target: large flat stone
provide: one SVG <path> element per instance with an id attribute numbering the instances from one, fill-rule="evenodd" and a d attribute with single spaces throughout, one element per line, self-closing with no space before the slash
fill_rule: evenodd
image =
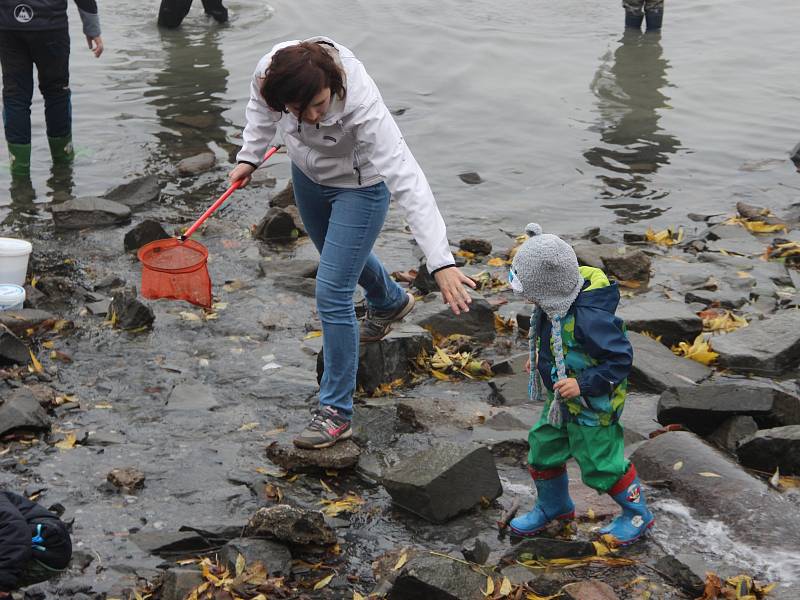
<path id="1" fill-rule="evenodd" d="M 0 325 L 0 365 L 12 365 L 16 364 L 21 365 L 28 364 L 31 360 L 29 350 L 25 343 L 21 340 L 5 326 Z"/>
<path id="2" fill-rule="evenodd" d="M 712 341 L 712 348 L 719 353 L 718 362 L 719 366 L 742 372 L 769 375 L 778 375 L 797 368 L 800 363 L 800 310 L 789 309 L 778 313 L 761 321 L 753 321 L 747 326 L 728 334 L 715 337 Z"/>
<path id="3" fill-rule="evenodd" d="M 717 428 L 724 419 L 737 415 L 752 416 L 761 427 L 800 424 L 800 397 L 781 386 L 770 381 L 727 379 L 721 379 L 694 386 L 677 386 L 663 392 L 659 401 L 658 412 L 658 421 L 663 425 L 681 423 L 699 435 L 708 435 Z"/>
<path id="4" fill-rule="evenodd" d="M 7 394 L 0 402 L 0 436 L 15 429 L 49 430 L 51 425 L 47 414 L 31 390 L 24 388 L 18 388 Z"/>
<path id="5" fill-rule="evenodd" d="M 314 511 L 309 511 L 287 505 L 283 504 L 259 509 L 250 519 L 245 529 L 245 537 L 265 537 L 272 538 L 285 542 L 304 545 L 312 544 L 317 545 L 332 545 L 336 543 L 336 533 L 325 523 L 322 513 Z"/>
<path id="6" fill-rule="evenodd" d="M 472 299 L 468 312 L 455 316 L 447 305 L 443 303 L 441 292 L 433 292 L 417 303 L 408 318 L 413 323 L 420 326 L 436 335 L 445 337 L 454 334 L 460 334 L 472 337 L 482 342 L 492 342 L 496 335 L 494 319 L 494 310 L 485 298 L 479 294 L 470 290 L 470 295 Z"/>
<path id="7" fill-rule="evenodd" d="M 711 376 L 713 370 L 696 361 L 676 356 L 669 348 L 651 338 L 635 332 L 628 332 L 628 338 L 634 348 L 632 369 L 629 378 L 632 388 L 645 391 L 661 392 L 669 387 L 697 383 Z"/>
<path id="8" fill-rule="evenodd" d="M 49 312 L 42 310 L 24 308 L 24 309 L 13 311 L 0 311 L 0 324 L 6 327 L 13 333 L 19 336 L 24 335 L 28 329 L 36 329 L 43 325 L 46 326 L 48 321 L 54 321 L 57 317 Z"/>
<path id="9" fill-rule="evenodd" d="M 794 425 L 761 430 L 741 442 L 737 451 L 740 461 L 746 466 L 770 473 L 779 468 L 782 474 L 800 475 L 800 425 Z"/>
<path id="10" fill-rule="evenodd" d="M 468 565 L 442 557 L 424 554 L 413 558 L 406 564 L 396 579 L 387 597 L 391 600 L 481 600 L 485 597 L 481 590 L 486 588 L 486 577 L 472 570 Z"/>
<path id="11" fill-rule="evenodd" d="M 717 519 L 729 526 L 730 536 L 752 547 L 766 548 L 775 547 L 797 547 L 800 542 L 800 518 L 794 502 L 769 488 L 765 482 L 751 475 L 729 457 L 691 433 L 681 431 L 664 433 L 645 442 L 633 452 L 631 459 L 644 481 L 662 481 L 669 485 L 670 493 L 705 518 Z"/>
<path id="12" fill-rule="evenodd" d="M 191 592 L 205 581 L 200 570 L 195 568 L 180 567 L 168 569 L 164 575 L 160 598 L 163 600 L 184 600 Z"/>
<path id="13" fill-rule="evenodd" d="M 288 548 L 274 541 L 255 538 L 238 538 L 232 540 L 222 547 L 219 553 L 219 559 L 228 569 L 232 573 L 236 573 L 236 566 L 237 560 L 240 555 L 244 558 L 247 569 L 260 562 L 266 569 L 270 577 L 288 576 L 291 571 L 292 557 Z"/>
<path id="14" fill-rule="evenodd" d="M 382 482 L 396 504 L 434 523 L 443 523 L 480 503 L 482 498 L 493 500 L 502 494 L 502 487 L 495 464 L 494 458 L 488 448 L 471 445 L 448 443 L 440 443 L 401 461 L 393 468 L 384 474 Z"/>
<path id="15" fill-rule="evenodd" d="M 291 444 L 284 445 L 275 442 L 268 446 L 266 450 L 267 457 L 274 463 L 289 471 L 296 471 L 326 469 L 346 469 L 354 467 L 358 462 L 360 451 L 359 447 L 351 440 L 346 440 L 328 448 L 316 450 L 310 450 L 298 448 Z"/>
<path id="16" fill-rule="evenodd" d="M 685 303 L 671 300 L 650 300 L 639 302 L 630 302 L 620 306 L 616 313 L 625 323 L 629 330 L 637 332 L 646 331 L 661 337 L 664 344 L 672 346 L 681 341 L 692 341 L 702 332 L 703 326 L 702 320 Z"/>
<path id="17" fill-rule="evenodd" d="M 213 390 L 207 385 L 196 383 L 182 383 L 175 386 L 169 395 L 166 410 L 188 410 L 192 411 L 203 410 L 211 410 L 217 407 L 218 403 L 214 396 Z"/>
<path id="18" fill-rule="evenodd" d="M 106 193 L 103 197 L 109 200 L 123 204 L 132 207 L 137 207 L 148 203 L 157 201 L 160 196 L 160 184 L 156 175 L 146 175 L 132 180 L 116 187 Z"/>
<path id="19" fill-rule="evenodd" d="M 75 230 L 79 229 L 112 226 L 129 222 L 131 217 L 131 211 L 129 207 L 123 204 L 102 198 L 90 197 L 83 197 L 52 206 L 51 210 L 56 230 Z"/>

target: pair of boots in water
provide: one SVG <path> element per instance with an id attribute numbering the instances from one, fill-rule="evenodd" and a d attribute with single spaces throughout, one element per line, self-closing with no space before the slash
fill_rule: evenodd
<path id="1" fill-rule="evenodd" d="M 8 142 L 7 145 L 9 154 L 10 168 L 12 177 L 20 177 L 24 178 L 29 177 L 30 173 L 31 157 L 31 144 L 19 144 Z M 72 135 L 61 137 L 48 137 L 48 142 L 52 159 L 55 166 L 68 165 L 74 160 L 74 151 L 72 143 Z"/>
<path id="2" fill-rule="evenodd" d="M 563 466 L 558 468 L 541 471 L 529 468 L 538 494 L 537 501 L 532 511 L 512 520 L 509 525 L 513 532 L 521 536 L 533 536 L 541 532 L 553 520 L 567 521 L 575 518 L 575 506 L 569 494 L 567 468 Z M 625 546 L 633 543 L 642 537 L 654 523 L 654 517 L 647 507 L 636 470 L 631 464 L 626 472 L 608 492 L 613 499 L 622 509 L 622 513 L 609 524 L 601 528 L 598 532 L 613 546 Z"/>
<path id="3" fill-rule="evenodd" d="M 625 10 L 625 28 L 641 29 L 642 24 L 646 21 L 646 31 L 660 31 L 662 26 L 663 16 L 663 6 L 655 9 L 647 9 L 640 13 L 633 12 Z"/>

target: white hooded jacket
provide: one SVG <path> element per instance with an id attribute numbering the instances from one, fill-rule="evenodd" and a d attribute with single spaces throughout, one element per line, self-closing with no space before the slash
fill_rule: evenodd
<path id="1" fill-rule="evenodd" d="M 257 165 L 279 129 L 292 162 L 310 179 L 321 185 L 344 188 L 358 188 L 385 182 L 390 192 L 404 210 L 413 235 L 426 256 L 429 271 L 455 263 L 447 239 L 445 225 L 425 176 L 406 144 L 398 127 L 383 101 L 378 88 L 361 63 L 350 50 L 325 37 L 316 37 L 305 41 L 330 43 L 321 46 L 329 51 L 345 74 L 345 99 L 333 97 L 328 111 L 317 125 L 302 123 L 300 128 L 293 114 L 274 111 L 265 102 L 260 91 L 274 53 L 282 48 L 300 43 L 298 39 L 278 44 L 258 62 L 251 85 L 250 97 L 246 110 L 246 124 L 243 134 L 244 144 L 236 160 Z"/>

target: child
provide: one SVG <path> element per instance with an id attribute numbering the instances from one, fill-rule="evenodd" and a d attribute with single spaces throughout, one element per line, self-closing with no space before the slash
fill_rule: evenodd
<path id="1" fill-rule="evenodd" d="M 0 491 L 0 598 L 10 598 L 11 591 L 49 579 L 64 571 L 69 564 L 72 552 L 70 536 L 63 522 L 56 516 L 23 496 L 7 491 Z"/>
<path id="2" fill-rule="evenodd" d="M 529 432 L 529 468 L 539 495 L 532 511 L 511 521 L 510 526 L 517 535 L 532 536 L 542 531 L 550 521 L 574 519 L 574 505 L 569 495 L 565 462 L 573 456 L 580 467 L 583 483 L 603 493 L 609 493 L 622 508 L 622 514 L 599 531 L 614 545 L 627 545 L 639 539 L 653 524 L 654 518 L 647 507 L 634 466 L 625 459 L 622 427 L 618 422 L 625 400 L 628 374 L 632 363 L 632 348 L 625 334 L 624 323 L 614 315 L 619 299 L 618 284 L 610 282 L 599 268 L 579 267 L 573 249 L 556 235 L 543 234 L 539 224 L 531 223 L 525 229 L 530 238 L 520 247 L 513 260 L 509 279 L 514 290 L 536 305 L 530 328 L 531 377 L 530 392 L 532 399 L 541 399 L 542 383 L 548 392 L 542 416 Z"/>
<path id="3" fill-rule="evenodd" d="M 662 28 L 664 0 L 621 0 L 625 11 L 625 24 L 626 28 L 641 29 L 642 22 L 646 19 L 646 27 L 647 31 L 658 31 Z"/>

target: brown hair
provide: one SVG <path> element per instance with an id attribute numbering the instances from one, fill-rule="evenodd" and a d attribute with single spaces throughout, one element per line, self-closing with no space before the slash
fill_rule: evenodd
<path id="1" fill-rule="evenodd" d="M 340 99 L 345 96 L 344 76 L 331 55 L 320 44 L 332 45 L 327 42 L 301 42 L 301 43 L 280 49 L 275 53 L 267 70 L 261 93 L 268 106 L 275 111 L 287 112 L 286 105 L 291 103 L 298 104 L 300 109 L 298 122 L 302 119 L 303 113 L 316 95 L 325 88 L 330 88 L 332 95 L 338 95 Z"/>

